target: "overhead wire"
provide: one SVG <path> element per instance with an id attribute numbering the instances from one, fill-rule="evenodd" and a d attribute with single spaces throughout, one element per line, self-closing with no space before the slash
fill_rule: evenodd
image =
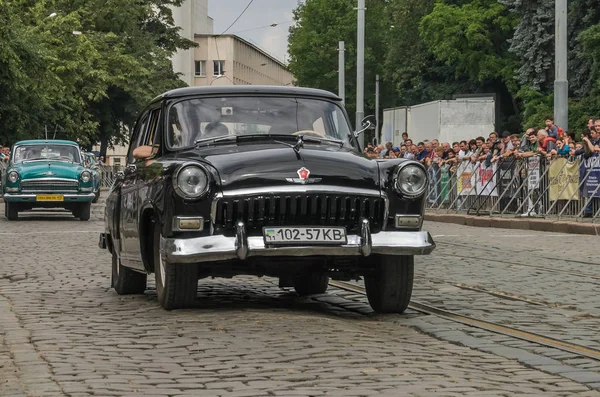
<path id="1" fill-rule="evenodd" d="M 226 28 L 220 35 L 214 36 L 216 49 L 219 60 L 220 61 L 219 47 L 217 38 L 220 36 L 224 35 L 228 30 L 236 24 L 238 20 L 242 17 L 252 4 L 255 0 L 250 0 L 248 4 L 246 6 L 234 21 Z M 224 76 L 224 71 L 220 69 L 220 71 Z M 233 81 L 231 82 L 235 85 Z"/>

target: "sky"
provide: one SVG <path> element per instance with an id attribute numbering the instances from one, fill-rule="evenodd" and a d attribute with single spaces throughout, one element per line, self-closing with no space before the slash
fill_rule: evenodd
<path id="1" fill-rule="evenodd" d="M 281 61 L 287 61 L 287 52 L 288 30 L 293 19 L 292 11 L 297 5 L 299 0 L 254 0 L 248 9 L 238 21 L 225 33 L 235 34 L 255 44 Z M 214 34 L 222 34 L 242 12 L 251 0 L 209 0 L 209 6 L 208 15 L 214 19 Z M 264 27 L 275 23 L 281 24 L 275 27 Z"/>

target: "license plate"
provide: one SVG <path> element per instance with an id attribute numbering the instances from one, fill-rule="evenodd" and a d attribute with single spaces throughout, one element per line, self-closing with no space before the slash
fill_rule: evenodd
<path id="1" fill-rule="evenodd" d="M 64 201 L 64 196 L 62 195 L 36 195 L 36 201 Z"/>
<path id="2" fill-rule="evenodd" d="M 263 229 L 265 245 L 296 245 L 300 244 L 339 245 L 346 244 L 347 240 L 346 229 L 342 227 L 268 227 Z"/>

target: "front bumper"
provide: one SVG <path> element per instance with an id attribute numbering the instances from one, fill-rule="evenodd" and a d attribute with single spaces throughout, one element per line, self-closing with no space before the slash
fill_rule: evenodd
<path id="1" fill-rule="evenodd" d="M 436 246 L 429 232 L 406 232 L 402 231 L 382 232 L 371 234 L 367 223 L 363 225 L 361 235 L 348 235 L 348 243 L 344 245 L 330 246 L 279 246 L 275 247 L 265 245 L 263 236 L 251 237 L 246 236 L 244 225 L 240 222 L 237 227 L 235 238 L 219 235 L 191 238 L 161 238 L 160 247 L 162 258 L 170 263 L 193 263 L 237 259 L 244 259 L 248 257 L 267 256 L 366 256 L 373 254 L 396 255 L 426 255 L 432 252 Z"/>
<path id="2" fill-rule="evenodd" d="M 80 202 L 91 202 L 95 197 L 95 193 L 59 193 L 54 192 L 46 194 L 50 195 L 61 195 L 64 197 L 64 201 L 41 201 L 38 203 L 43 203 L 46 205 L 54 204 L 59 207 L 61 203 Z M 45 193 L 32 194 L 10 193 L 5 193 L 3 196 L 4 200 L 10 202 L 30 202 L 34 203 L 37 202 L 37 195 Z"/>

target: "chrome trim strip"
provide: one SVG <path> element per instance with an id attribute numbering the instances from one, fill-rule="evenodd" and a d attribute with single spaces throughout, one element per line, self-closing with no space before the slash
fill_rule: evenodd
<path id="1" fill-rule="evenodd" d="M 173 216 L 172 221 L 172 231 L 181 232 L 199 232 L 204 230 L 204 217 L 200 216 Z M 180 229 L 178 225 L 179 225 L 178 220 L 195 220 L 197 219 L 201 220 L 200 221 L 200 228 L 198 229 Z"/>
<path id="2" fill-rule="evenodd" d="M 280 257 L 291 256 L 364 256 L 365 254 L 361 249 L 363 242 L 362 236 L 354 235 L 348 235 L 348 244 L 336 246 L 306 246 L 266 247 L 262 236 L 246 237 L 247 244 L 246 248 L 235 244 L 239 237 L 226 237 L 222 235 L 190 238 L 161 238 L 160 246 L 162 255 L 170 263 L 192 264 L 197 263 L 237 259 L 244 256 L 240 248 L 247 249 L 246 257 L 276 256 Z M 435 243 L 428 232 L 407 232 L 396 231 L 371 234 L 371 254 L 396 255 L 427 255 L 435 249 Z"/>
<path id="3" fill-rule="evenodd" d="M 384 199 L 384 203 L 385 207 L 384 212 L 384 217 L 382 223 L 382 230 L 386 230 L 388 222 L 389 212 L 389 199 L 386 193 L 383 193 L 382 196 Z"/>
<path id="4" fill-rule="evenodd" d="M 235 249 L 236 256 L 243 261 L 248 255 L 248 244 L 246 232 L 244 223 L 240 221 L 236 226 Z"/>
<path id="5" fill-rule="evenodd" d="M 52 192 L 48 193 L 46 192 L 42 192 L 38 194 L 55 195 L 54 194 L 58 195 L 62 195 L 65 199 L 70 198 L 88 198 L 92 199 L 96 196 L 94 193 L 82 194 L 73 194 L 71 193 L 67 194 L 59 192 Z M 8 199 L 12 198 L 21 199 L 36 199 L 37 194 L 13 194 L 5 193 L 3 198 Z M 55 201 L 57 203 L 61 201 Z M 46 201 L 49 202 L 51 201 Z"/>
<path id="6" fill-rule="evenodd" d="M 213 199 L 212 203 L 211 204 L 211 223 L 214 227 L 214 225 L 216 221 L 216 214 L 218 203 L 223 197 L 223 194 L 220 192 L 218 192 Z"/>
<path id="7" fill-rule="evenodd" d="M 348 194 L 381 198 L 383 194 L 378 190 L 374 190 L 331 185 L 312 185 L 288 185 L 268 187 L 247 188 L 235 190 L 226 191 L 222 193 L 222 197 L 235 197 L 239 196 L 244 197 L 252 195 L 258 195 L 262 194 L 271 195 L 275 194 L 296 193 L 334 194 L 339 195 Z"/>
<path id="8" fill-rule="evenodd" d="M 368 219 L 363 219 L 361 227 L 361 252 L 365 257 L 370 255 L 372 251 L 372 240 L 369 222 Z"/>
<path id="9" fill-rule="evenodd" d="M 66 178 L 65 178 L 43 177 L 45 178 L 36 178 L 24 179 L 20 181 L 21 183 L 25 182 L 36 181 L 58 181 L 75 182 L 79 185 L 79 179 L 67 178 Z"/>

